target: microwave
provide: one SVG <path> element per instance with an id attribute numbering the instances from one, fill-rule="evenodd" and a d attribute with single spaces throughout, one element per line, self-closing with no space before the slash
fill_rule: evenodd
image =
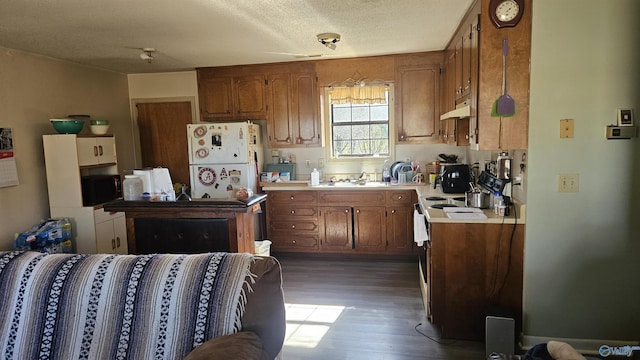
<path id="1" fill-rule="evenodd" d="M 87 176 L 82 176 L 81 181 L 83 204 L 83 206 L 91 206 L 107 202 L 122 197 L 122 188 L 120 175 L 91 175 Z"/>

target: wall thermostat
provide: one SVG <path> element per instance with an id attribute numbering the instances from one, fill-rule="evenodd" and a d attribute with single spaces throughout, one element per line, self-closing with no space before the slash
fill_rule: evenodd
<path id="1" fill-rule="evenodd" d="M 619 109 L 618 112 L 618 126 L 634 126 L 633 115 L 632 109 Z"/>
<path id="2" fill-rule="evenodd" d="M 637 127 L 631 126 L 607 126 L 606 131 L 606 139 L 628 139 L 637 137 Z"/>

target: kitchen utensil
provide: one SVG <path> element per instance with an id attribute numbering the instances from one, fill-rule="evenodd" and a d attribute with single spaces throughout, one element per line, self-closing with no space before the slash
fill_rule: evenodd
<path id="1" fill-rule="evenodd" d="M 457 162 L 458 156 L 454 154 L 448 155 L 441 153 L 442 154 L 438 154 L 438 157 L 442 159 L 445 163 L 453 163 Z"/>
<path id="2" fill-rule="evenodd" d="M 503 95 L 499 97 L 497 101 L 496 108 L 496 113 L 500 116 L 508 117 L 509 116 L 513 116 L 515 113 L 515 102 L 513 98 L 508 95 L 507 84 L 507 68 L 506 64 L 507 60 L 507 38 L 503 38 Z"/>

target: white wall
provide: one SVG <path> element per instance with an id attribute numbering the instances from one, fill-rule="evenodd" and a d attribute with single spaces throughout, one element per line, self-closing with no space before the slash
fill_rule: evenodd
<path id="1" fill-rule="evenodd" d="M 185 71 L 183 72 L 160 73 L 146 74 L 128 74 L 129 92 L 130 99 L 145 98 L 166 98 L 186 96 L 195 96 L 197 105 L 197 76 L 195 71 Z"/>
<path id="2" fill-rule="evenodd" d="M 15 155 L 20 184 L 17 186 L 0 188 L 0 250 L 12 249 L 14 233 L 26 230 L 43 219 L 49 218 L 49 210 L 42 142 L 42 135 L 55 133 L 49 122 L 50 118 L 62 117 L 71 114 L 91 114 L 92 118 L 109 120 L 111 125 L 110 132 L 116 134 L 119 165 L 120 170 L 132 167 L 130 124 L 128 103 L 127 80 L 125 75 L 81 66 L 0 47 L 0 127 L 9 127 L 13 129 Z M 89 133 L 88 123 L 82 133 Z"/>
<path id="3" fill-rule="evenodd" d="M 527 337 L 595 339 L 582 346 L 595 349 L 606 340 L 638 341 L 640 337 L 640 198 L 640 139 L 626 140 L 605 140 L 605 126 L 616 122 L 616 108 L 634 108 L 636 119 L 640 114 L 640 79 L 639 26 L 640 0 L 536 0 L 533 6 L 530 124 L 529 128 L 527 217 L 525 255 L 524 304 L 524 332 Z M 580 175 L 579 193 L 557 193 L 557 176 L 561 173 L 576 173 Z M 559 119 L 575 118 L 575 138 L 559 139 Z"/>

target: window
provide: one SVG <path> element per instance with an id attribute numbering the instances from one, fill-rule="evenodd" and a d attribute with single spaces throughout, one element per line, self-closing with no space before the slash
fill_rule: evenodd
<path id="1" fill-rule="evenodd" d="M 356 158 L 386 156 L 390 155 L 390 109 L 389 88 L 384 86 L 384 100 L 356 99 L 350 97 L 340 100 L 333 99 L 331 90 L 329 92 L 329 110 L 331 158 Z"/>

